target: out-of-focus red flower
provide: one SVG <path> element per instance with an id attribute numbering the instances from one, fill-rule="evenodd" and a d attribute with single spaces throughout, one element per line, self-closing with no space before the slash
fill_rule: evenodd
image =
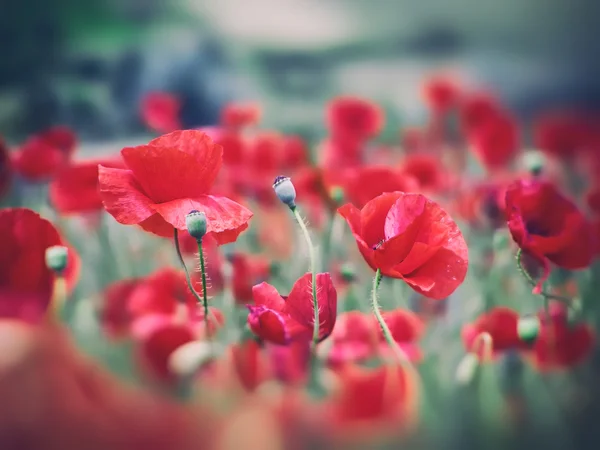
<path id="1" fill-rule="evenodd" d="M 552 314 L 549 321 L 544 312 L 540 313 L 542 320 L 542 325 L 539 336 L 533 348 L 532 361 L 538 370 L 545 371 L 567 369 L 583 362 L 592 352 L 595 344 L 595 334 L 593 329 L 585 323 L 569 324 L 565 315 Z"/>
<path id="2" fill-rule="evenodd" d="M 60 170 L 67 165 L 75 149 L 76 142 L 74 134 L 67 128 L 63 127 L 55 127 L 30 137 L 23 144 L 13 156 L 13 166 L 15 171 L 24 178 L 31 181 L 47 181 L 53 178 Z"/>
<path id="3" fill-rule="evenodd" d="M 400 172 L 417 180 L 418 187 L 414 190 L 419 189 L 430 192 L 438 192 L 444 188 L 446 184 L 444 169 L 440 161 L 439 157 L 430 154 L 420 153 L 415 153 L 407 156 L 402 162 L 400 166 Z"/>
<path id="4" fill-rule="evenodd" d="M 314 314 L 311 284 L 312 280 L 312 274 L 308 273 L 298 279 L 287 297 L 282 297 L 273 286 L 263 282 L 253 288 L 254 305 L 248 305 L 249 312 L 248 323 L 252 331 L 263 340 L 277 344 L 286 345 L 294 341 L 310 340 L 313 332 Z M 319 273 L 316 278 L 317 297 L 319 308 L 319 340 L 325 339 L 332 331 L 336 321 L 337 301 L 337 294 L 329 273 Z"/>
<path id="5" fill-rule="evenodd" d="M 460 91 L 456 82 L 447 76 L 436 76 L 427 80 L 422 87 L 422 93 L 426 103 L 434 115 L 439 116 L 445 114 L 455 107 L 457 106 L 460 96 Z"/>
<path id="6" fill-rule="evenodd" d="M 415 192 L 418 188 L 418 183 L 414 177 L 402 173 L 389 167 L 381 166 L 362 166 L 356 168 L 348 177 L 346 183 L 343 187 L 345 195 L 350 202 L 357 207 L 361 208 L 374 198 L 384 193 L 400 191 L 405 192 Z"/>
<path id="7" fill-rule="evenodd" d="M 269 260 L 259 255 L 253 255 L 245 253 L 234 253 L 229 257 L 232 268 L 231 279 L 233 292 L 236 303 L 242 305 L 253 301 L 253 286 L 269 279 L 271 272 L 271 264 Z"/>
<path id="8" fill-rule="evenodd" d="M 307 379 L 310 360 L 310 343 L 308 340 L 292 341 L 289 345 L 283 346 L 274 344 L 266 343 L 266 348 L 272 368 L 273 376 L 276 380 L 289 385 L 302 385 Z"/>
<path id="9" fill-rule="evenodd" d="M 362 152 L 365 145 L 360 141 L 347 138 L 331 137 L 321 142 L 319 150 L 319 166 L 326 170 L 337 171 L 344 169 L 353 169 L 361 165 L 363 157 Z"/>
<path id="10" fill-rule="evenodd" d="M 194 313 L 197 307 L 197 301 L 187 286 L 185 276 L 183 272 L 168 267 L 158 270 L 143 278 L 118 281 L 108 286 L 105 292 L 101 315 L 104 325 L 119 335 L 124 332 L 130 331 L 129 328 L 135 319 L 148 315 L 162 315 L 170 317 L 176 314 L 180 306 L 184 305 L 187 315 Z M 193 284 L 198 293 L 202 296 L 202 288 L 198 274 L 193 275 Z"/>
<path id="11" fill-rule="evenodd" d="M 204 132 L 189 130 L 173 132 L 153 140 L 147 145 L 123 149 L 121 153 L 128 169 L 99 167 L 100 194 L 106 209 L 118 222 L 128 225 L 138 224 L 145 230 L 164 237 L 172 237 L 174 229 L 186 231 L 185 217 L 191 210 L 205 212 L 207 220 L 207 232 L 212 234 L 220 244 L 233 242 L 242 231 L 246 229 L 252 213 L 241 205 L 225 197 L 208 195 L 221 166 L 222 148 L 214 143 Z"/>
<path id="12" fill-rule="evenodd" d="M 380 108 L 373 102 L 365 99 L 346 96 L 344 97 L 338 97 L 329 102 L 326 108 L 326 123 L 331 135 L 335 138 L 341 138 L 349 140 L 363 141 L 377 135 L 383 127 L 384 121 L 384 115 Z"/>
<path id="13" fill-rule="evenodd" d="M 45 257 L 46 249 L 52 246 L 66 244 L 55 227 L 48 221 L 42 218 L 36 212 L 23 208 L 0 209 L 0 317 L 21 319 L 30 322 L 39 321 L 44 315 L 51 301 L 54 275 L 46 266 Z M 80 261 L 74 250 L 70 248 L 65 275 L 69 291 L 73 288 L 78 278 Z"/>
<path id="14" fill-rule="evenodd" d="M 144 361 L 149 367 L 153 375 L 157 376 L 161 381 L 171 382 L 175 381 L 177 374 L 173 374 L 169 366 L 169 360 L 174 351 L 183 345 L 193 341 L 194 337 L 193 330 L 186 324 L 164 324 L 162 327 L 158 327 L 146 336 L 142 343 L 141 352 Z"/>
<path id="15" fill-rule="evenodd" d="M 63 168 L 52 181 L 49 186 L 49 191 L 50 201 L 53 207 L 59 212 L 64 215 L 69 214 L 77 214 L 101 210 L 103 208 L 102 201 L 98 192 L 98 165 L 100 164 L 106 167 L 121 168 L 125 167 L 120 157 L 116 158 L 96 160 L 74 163 Z"/>
<path id="16" fill-rule="evenodd" d="M 559 111 L 545 114 L 539 118 L 534 127 L 534 142 L 537 148 L 549 154 L 563 158 L 571 158 L 586 147 L 594 134 L 594 126 L 585 114 L 569 111 Z"/>
<path id="17" fill-rule="evenodd" d="M 222 109 L 220 121 L 221 125 L 227 128 L 237 130 L 246 127 L 258 124 L 261 118 L 261 109 L 257 104 L 249 103 L 245 104 L 241 103 L 229 103 Z"/>
<path id="18" fill-rule="evenodd" d="M 592 231 L 594 239 L 594 248 L 596 257 L 600 256 L 600 219 L 598 219 L 592 223 Z"/>
<path id="19" fill-rule="evenodd" d="M 600 215 L 600 184 L 589 191 L 586 196 L 586 200 L 587 204 L 591 211 L 592 211 L 596 214 Z"/>
<path id="20" fill-rule="evenodd" d="M 493 170 L 505 168 L 511 161 L 515 155 L 519 147 L 519 138 L 517 126 L 513 119 L 507 113 L 497 113 L 482 122 L 470 132 L 467 136 L 473 151 L 483 166 L 489 170 Z"/>
<path id="21" fill-rule="evenodd" d="M 476 130 L 484 123 L 496 116 L 501 109 L 497 101 L 487 93 L 480 92 L 464 95 L 460 104 L 460 122 L 463 129 L 467 135 Z"/>
<path id="22" fill-rule="evenodd" d="M 168 93 L 155 91 L 146 94 L 141 103 L 141 116 L 143 121 L 147 127 L 159 133 L 169 133 L 181 129 L 181 125 L 179 116 L 181 108 L 181 101 L 175 95 Z"/>
<path id="23" fill-rule="evenodd" d="M 456 199 L 456 211 L 461 217 L 475 227 L 484 227 L 496 229 L 505 226 L 507 220 L 505 199 L 507 187 L 504 182 L 498 181 L 490 182 L 479 182 L 473 185 L 467 185 L 459 194 Z"/>
<path id="24" fill-rule="evenodd" d="M 0 198 L 4 197 L 5 194 L 9 191 L 11 184 L 13 171 L 12 164 L 8 147 L 5 142 L 1 135 L 0 138 Z"/>
<path id="25" fill-rule="evenodd" d="M 308 163 L 308 151 L 307 146 L 303 139 L 299 136 L 292 135 L 284 137 L 282 152 L 283 156 L 282 166 L 285 168 L 296 168 L 304 166 Z"/>
<path id="26" fill-rule="evenodd" d="M 530 344 L 520 339 L 517 330 L 519 315 L 516 311 L 505 307 L 495 307 L 486 313 L 479 316 L 475 322 L 464 325 L 461 332 L 463 343 L 467 351 L 477 353 L 481 358 L 484 354 L 483 341 L 477 337 L 483 333 L 488 333 L 492 339 L 492 351 L 495 354 L 509 350 L 527 350 L 531 348 Z"/>
<path id="27" fill-rule="evenodd" d="M 399 308 L 385 313 L 384 312 L 383 317 L 394 339 L 408 358 L 413 361 L 421 360 L 422 354 L 418 345 L 418 341 L 423 335 L 425 328 L 425 324 L 416 314 L 409 310 Z M 391 351 L 380 328 L 377 323 L 374 317 L 372 317 L 374 324 L 377 328 L 380 342 L 379 351 L 385 353 Z"/>
<path id="28" fill-rule="evenodd" d="M 239 381 L 244 388 L 249 391 L 255 390 L 258 386 L 271 377 L 271 369 L 266 355 L 263 351 L 259 343 L 252 338 L 242 343 L 236 344 L 230 347 L 231 359 L 232 366 Z"/>
<path id="29" fill-rule="evenodd" d="M 540 283 L 548 277 L 549 273 L 548 261 L 567 269 L 581 269 L 590 265 L 593 255 L 593 240 L 591 226 L 576 205 L 560 193 L 552 183 L 535 180 L 520 180 L 513 183 L 508 189 L 506 195 L 506 202 L 508 217 L 508 225 L 513 238 L 520 248 L 538 260 L 544 267 L 544 274 Z"/>
<path id="30" fill-rule="evenodd" d="M 448 297 L 462 282 L 466 275 L 468 263 L 468 250 L 462 234 L 453 220 L 438 204 L 419 194 L 408 194 L 401 192 L 395 192 L 380 195 L 368 203 L 360 210 L 351 204 L 346 204 L 337 210 L 346 219 L 355 238 L 359 249 L 366 261 L 374 270 L 380 269 L 383 275 L 402 279 L 418 292 L 430 298 L 441 299 Z"/>
<path id="31" fill-rule="evenodd" d="M 363 361 L 371 357 L 375 352 L 378 340 L 377 331 L 377 325 L 373 320 L 372 316 L 359 311 L 350 311 L 342 313 L 338 316 L 335 327 L 330 337 L 331 347 L 327 355 L 328 362 L 333 365 L 337 365 L 346 363 Z"/>
<path id="32" fill-rule="evenodd" d="M 390 365 L 384 365 L 374 369 L 368 369 L 353 365 L 347 365 L 337 372 L 340 384 L 338 394 L 326 404 L 328 417 L 332 432 L 336 437 L 345 441 L 353 441 L 365 439 L 372 440 L 373 436 L 382 437 L 390 433 L 396 435 L 407 431 L 413 426 L 416 404 L 417 391 L 414 378 L 401 367 Z"/>
<path id="33" fill-rule="evenodd" d="M 402 148 L 406 154 L 418 153 L 422 151 L 426 148 L 427 144 L 427 137 L 424 130 L 418 128 L 413 127 L 409 128 L 405 128 L 401 130 L 401 138 L 400 140 Z"/>
<path id="34" fill-rule="evenodd" d="M 180 449 L 190 450 L 198 448 L 198 442 L 207 443 L 210 438 L 206 431 L 215 425 L 213 420 L 198 408 L 196 412 L 170 401 L 124 384 L 80 354 L 68 340 L 62 330 L 48 327 L 30 327 L 14 321 L 0 321 L 0 438 L 0 448 L 7 449 L 55 450 L 75 448 L 127 450 L 141 448 L 152 450 Z"/>
<path id="35" fill-rule="evenodd" d="M 247 151 L 247 141 L 241 134 L 234 131 L 228 130 L 222 127 L 202 127 L 197 130 L 205 133 L 217 144 L 223 146 L 223 164 L 226 166 L 238 166 L 244 162 Z"/>

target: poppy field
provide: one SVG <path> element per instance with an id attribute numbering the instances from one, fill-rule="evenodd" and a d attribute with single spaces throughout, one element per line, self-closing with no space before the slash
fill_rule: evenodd
<path id="1" fill-rule="evenodd" d="M 600 432 L 595 423 L 600 414 L 600 367 L 596 331 L 600 325 L 600 121 L 579 111 L 547 111 L 530 121 L 521 120 L 493 94 L 443 76 L 434 76 L 423 82 L 421 98 L 428 111 L 426 122 L 397 130 L 392 139 L 381 134 L 387 118 L 382 108 L 370 100 L 349 95 L 333 98 L 323 106 L 322 128 L 311 136 L 293 135 L 264 127 L 259 104 L 230 103 L 213 126 L 181 130 L 180 100 L 168 91 L 147 94 L 139 108 L 149 139 L 93 158 L 82 154 L 76 133 L 63 125 L 39 131 L 22 142 L 0 142 L 0 449 L 116 449 L 121 450 L 332 449 L 599 448 Z"/>

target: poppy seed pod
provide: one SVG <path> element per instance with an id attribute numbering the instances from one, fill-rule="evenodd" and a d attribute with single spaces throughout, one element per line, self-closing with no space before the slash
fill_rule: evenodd
<path id="1" fill-rule="evenodd" d="M 534 150 L 530 150 L 525 152 L 522 158 L 522 163 L 525 169 L 530 173 L 535 176 L 539 176 L 542 172 L 544 168 L 545 164 L 545 158 L 543 154 L 539 151 Z"/>
<path id="2" fill-rule="evenodd" d="M 539 335 L 540 327 L 540 321 L 538 317 L 532 316 L 527 317 L 522 317 L 518 320 L 517 327 L 517 332 L 520 339 L 524 342 L 530 343 L 535 341 Z"/>
<path id="3" fill-rule="evenodd" d="M 185 222 L 188 233 L 197 240 L 201 240 L 207 232 L 207 219 L 205 213 L 195 210 L 191 210 L 186 216 Z"/>
<path id="4" fill-rule="evenodd" d="M 287 205 L 290 209 L 294 209 L 296 206 L 295 202 L 296 196 L 296 191 L 294 185 L 289 177 L 279 176 L 274 179 L 273 188 L 277 196 L 281 202 Z"/>
<path id="5" fill-rule="evenodd" d="M 68 256 L 68 249 L 64 246 L 59 245 L 55 245 L 47 248 L 45 252 L 45 256 L 46 266 L 51 270 L 56 273 L 62 273 L 65 269 L 67 264 Z"/>

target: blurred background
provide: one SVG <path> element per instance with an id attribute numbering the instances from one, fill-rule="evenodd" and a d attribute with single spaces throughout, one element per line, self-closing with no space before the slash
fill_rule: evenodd
<path id="1" fill-rule="evenodd" d="M 416 0 L 27 0 L 16 2 L 4 1 L 0 21 L 0 134 L 18 142 L 30 133 L 55 124 L 69 125 L 87 143 L 134 137 L 145 132 L 139 116 L 139 100 L 150 90 L 165 90 L 179 95 L 183 101 L 183 123 L 187 127 L 216 123 L 220 107 L 231 99 L 257 99 L 264 107 L 264 125 L 285 131 L 302 132 L 318 129 L 322 121 L 324 103 L 334 94 L 351 93 L 374 99 L 387 109 L 389 126 L 397 131 L 397 125 L 419 121 L 424 112 L 418 89 L 423 75 L 441 70 L 453 73 L 495 91 L 523 120 L 532 117 L 538 110 L 566 106 L 596 109 L 600 108 L 600 43 L 595 34 L 600 16 L 600 2 L 593 0 Z"/>

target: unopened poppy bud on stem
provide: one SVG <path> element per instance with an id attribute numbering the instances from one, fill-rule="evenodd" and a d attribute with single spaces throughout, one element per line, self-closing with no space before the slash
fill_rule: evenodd
<path id="1" fill-rule="evenodd" d="M 296 191 L 294 185 L 289 177 L 279 176 L 274 179 L 273 188 L 277 196 L 282 203 L 286 204 L 289 208 L 293 210 L 296 206 L 295 202 L 296 196 Z"/>
<path id="2" fill-rule="evenodd" d="M 532 342 L 536 340 L 539 334 L 540 328 L 540 321 L 538 317 L 534 316 L 520 318 L 517 325 L 517 332 L 520 339 L 524 342 Z"/>
<path id="3" fill-rule="evenodd" d="M 186 216 L 186 227 L 189 234 L 197 240 L 201 240 L 207 232 L 207 219 L 205 213 L 195 210 L 191 210 Z"/>
<path id="4" fill-rule="evenodd" d="M 343 188 L 339 186 L 333 186 L 330 190 L 330 196 L 333 201 L 337 204 L 341 204 L 340 205 L 344 202 L 345 198 L 345 194 Z"/>
<path id="5" fill-rule="evenodd" d="M 64 271 L 67 265 L 68 249 L 64 246 L 55 245 L 57 246 L 52 246 L 46 249 L 45 256 L 46 266 L 55 273 L 60 274 Z"/>

